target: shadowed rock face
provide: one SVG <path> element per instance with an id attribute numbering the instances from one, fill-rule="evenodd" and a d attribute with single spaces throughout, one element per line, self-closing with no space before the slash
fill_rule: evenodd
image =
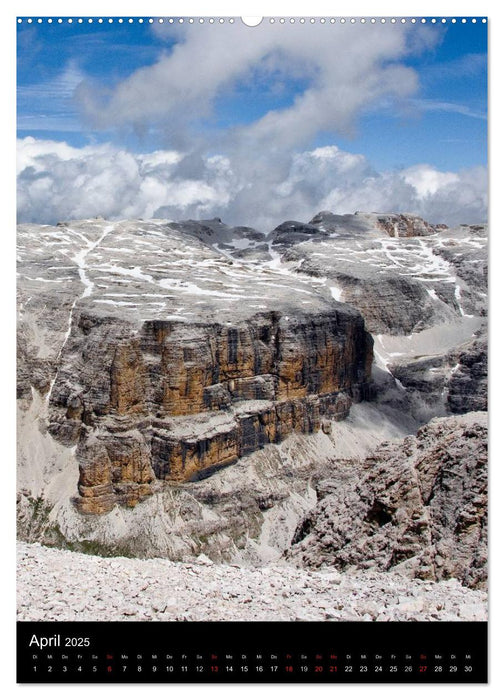
<path id="1" fill-rule="evenodd" d="M 465 413 L 469 411 L 486 411 L 488 400 L 488 377 L 487 373 L 488 357 L 488 343 L 487 336 L 474 341 L 458 355 L 458 361 L 451 375 L 448 386 L 449 390 L 447 401 L 452 412 L 456 414 Z"/>
<path id="2" fill-rule="evenodd" d="M 469 413 L 464 416 L 434 420 L 419 430 L 416 437 L 408 436 L 400 446 L 383 444 L 377 452 L 365 460 L 341 467 L 333 477 L 318 484 L 318 504 L 298 528 L 288 558 L 310 568 L 330 564 L 344 571 L 353 567 L 402 571 L 419 578 L 440 580 L 455 577 L 471 588 L 485 587 L 487 554 L 487 438 L 486 413 Z"/>
<path id="3" fill-rule="evenodd" d="M 488 338 L 485 329 L 478 337 L 444 354 L 422 358 L 396 365 L 390 365 L 390 371 L 408 394 L 411 400 L 426 407 L 443 407 L 451 413 L 456 414 L 487 410 L 488 396 L 487 366 L 488 362 L 487 351 Z"/>
<path id="4" fill-rule="evenodd" d="M 352 402 L 368 396 L 372 358 L 372 340 L 358 311 L 319 295 L 305 282 L 292 282 L 273 270 L 251 268 L 226 260 L 191 235 L 157 224 L 110 224 L 83 222 L 57 228 L 22 227 L 25 241 L 22 290 L 27 296 L 34 280 L 47 286 L 42 310 L 31 295 L 26 302 L 32 314 L 20 324 L 20 356 L 21 396 L 29 396 L 28 386 L 46 391 L 49 433 L 62 445 L 75 446 L 80 473 L 77 505 L 82 513 L 106 513 L 116 504 L 131 506 L 151 493 L 155 480 L 183 481 L 233 463 L 244 455 L 296 432 L 318 432 L 322 416 L 344 419 Z M 69 272 L 76 293 L 64 325 L 56 326 L 47 351 L 46 375 L 29 338 L 47 332 L 47 304 L 57 309 L 61 296 L 57 273 L 46 274 L 35 241 L 44 234 L 55 249 L 71 250 Z"/>
<path id="5" fill-rule="evenodd" d="M 278 266 L 302 277 L 308 276 L 316 288 L 328 290 L 334 298 L 359 310 L 365 319 L 367 329 L 374 334 L 376 367 L 388 373 L 389 384 L 383 375 L 380 381 L 395 407 L 402 403 L 404 410 L 423 422 L 435 416 L 487 409 L 486 317 L 487 313 L 487 225 L 434 226 L 413 215 L 355 213 L 351 216 L 320 212 L 307 224 L 290 221 L 277 227 L 269 236 L 270 253 L 278 256 Z"/>

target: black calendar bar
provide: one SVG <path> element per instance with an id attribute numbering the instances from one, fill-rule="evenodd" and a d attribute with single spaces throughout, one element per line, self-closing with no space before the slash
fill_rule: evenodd
<path id="1" fill-rule="evenodd" d="M 487 683 L 487 622 L 156 622 L 17 622 L 17 679 L 19 683 L 165 683 L 176 682 L 287 683 L 291 682 L 328 683 Z"/>

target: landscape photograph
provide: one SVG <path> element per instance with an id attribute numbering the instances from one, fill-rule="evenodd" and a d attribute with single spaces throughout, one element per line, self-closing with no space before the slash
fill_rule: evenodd
<path id="1" fill-rule="evenodd" d="M 483 622 L 487 620 L 488 538 L 487 354 L 488 342 L 487 22 L 483 19 L 266 17 L 255 27 L 238 18 L 46 17 L 17 20 L 17 621 Z"/>

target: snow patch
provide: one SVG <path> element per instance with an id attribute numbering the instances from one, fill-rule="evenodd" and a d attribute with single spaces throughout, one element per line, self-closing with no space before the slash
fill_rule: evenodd
<path id="1" fill-rule="evenodd" d="M 340 287 L 334 286 L 330 286 L 330 291 L 333 297 L 336 301 L 340 302 L 342 301 L 343 289 Z"/>

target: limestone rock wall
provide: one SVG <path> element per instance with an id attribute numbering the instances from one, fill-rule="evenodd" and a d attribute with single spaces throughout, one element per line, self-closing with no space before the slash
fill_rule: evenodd
<path id="1" fill-rule="evenodd" d="M 184 481 L 210 473 L 269 443 L 278 442 L 294 431 L 308 433 L 319 430 L 322 417 L 345 418 L 352 402 L 369 396 L 372 355 L 372 340 L 359 313 L 341 305 L 333 311 L 289 317 L 276 312 L 259 313 L 248 320 L 232 323 L 156 321 L 145 321 L 140 328 L 116 318 L 96 317 L 84 311 L 76 318 L 62 356 L 50 398 L 50 432 L 59 442 L 76 446 L 80 470 L 78 508 L 85 513 L 106 513 L 117 503 L 132 506 L 155 490 L 157 480 Z"/>

